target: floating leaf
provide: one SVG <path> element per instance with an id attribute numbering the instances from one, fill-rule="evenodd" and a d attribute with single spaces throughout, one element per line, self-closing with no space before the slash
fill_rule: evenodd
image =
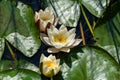
<path id="1" fill-rule="evenodd" d="M 95 16 L 97 17 L 101 17 L 103 13 L 108 6 L 110 2 L 110 0 L 81 0 L 83 1 L 79 0 L 81 1 L 81 5 L 82 3 L 89 11 L 90 12 Z"/>
<path id="2" fill-rule="evenodd" d="M 16 68 L 23 69 L 28 69 L 38 73 L 40 73 L 39 68 L 35 66 L 35 65 L 29 62 L 21 60 L 22 61 L 16 61 L 18 62 L 6 60 L 1 60 L 0 63 L 1 64 L 0 67 L 0 72 L 7 70 L 14 69 L 18 69 Z"/>
<path id="3" fill-rule="evenodd" d="M 0 38 L 0 61 L 2 56 L 3 55 L 5 43 L 4 44 L 4 39 L 2 38 Z"/>
<path id="4" fill-rule="evenodd" d="M 14 70 L 3 71 L 5 72 L 0 72 L 0 79 L 3 80 L 41 80 L 40 77 L 40 75 L 32 71 L 26 69 L 22 69 L 16 70 L 18 69 L 12 69 Z"/>
<path id="5" fill-rule="evenodd" d="M 108 53 L 109 51 L 114 58 L 115 56 L 116 62 L 117 60 L 120 64 L 120 26 L 119 28 L 120 22 L 120 13 L 117 13 L 116 16 L 115 16 L 106 22 L 104 23 L 102 23 L 96 26 L 94 33 L 95 34 L 96 44 L 102 47 L 108 51 Z"/>
<path id="6" fill-rule="evenodd" d="M 103 15 L 104 16 L 99 19 L 99 24 L 105 23 L 106 22 L 113 18 L 118 12 L 120 12 L 119 6 L 120 8 L 120 2 L 118 1 L 115 2 L 108 7 L 107 8 Z"/>
<path id="7" fill-rule="evenodd" d="M 23 54 L 27 56 L 28 57 L 29 57 L 33 56 L 38 49 L 39 48 L 39 44 L 37 44 L 32 36 L 28 37 L 26 37 L 22 35 L 21 35 L 18 33 L 13 33 L 9 34 L 6 38 L 11 44 L 17 48 L 22 52 L 23 52 Z"/>
<path id="8" fill-rule="evenodd" d="M 64 58 L 70 61 L 63 63 L 62 70 L 61 68 L 62 75 L 64 79 L 65 80 L 119 80 L 120 78 L 120 68 L 118 63 L 117 65 L 117 63 L 111 55 L 109 55 L 109 53 L 103 49 L 99 47 L 93 46 L 88 47 L 90 46 L 86 47 L 82 47 L 84 48 L 79 47 L 75 48 L 73 52 L 70 53 L 73 53 L 69 56 L 67 56 Z M 81 51 L 79 52 L 75 52 L 75 50 Z"/>
<path id="9" fill-rule="evenodd" d="M 24 61 L 20 61 L 16 62 L 12 61 L 0 61 L 0 65 L 1 63 L 0 68 L 0 79 L 5 80 L 41 80 L 40 75 L 39 68 L 32 64 L 28 62 Z"/>
<path id="10" fill-rule="evenodd" d="M 50 9 L 54 9 L 53 10 L 56 15 L 57 18 L 58 16 L 59 21 L 61 24 L 65 24 L 66 26 L 75 27 L 76 27 L 80 16 L 80 7 L 78 6 L 80 6 L 78 2 L 77 1 L 65 0 L 64 1 L 58 0 L 45 0 L 48 1 L 44 3 L 48 4 L 46 5 L 52 8 Z"/>
<path id="11" fill-rule="evenodd" d="M 0 2 L 0 38 L 4 38 L 3 37 L 9 41 L 13 46 L 22 52 L 25 56 L 30 57 L 34 55 L 36 53 L 40 46 L 39 32 L 35 24 L 34 19 L 34 14 L 31 8 L 28 6 L 20 2 L 19 1 L 17 7 L 12 4 L 12 2 L 4 0 L 3 0 L 1 1 Z"/>

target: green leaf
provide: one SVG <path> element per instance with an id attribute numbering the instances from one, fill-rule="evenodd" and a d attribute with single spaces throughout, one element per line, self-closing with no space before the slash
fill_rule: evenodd
<path id="1" fill-rule="evenodd" d="M 41 80 L 40 75 L 39 68 L 32 64 L 26 61 L 19 61 L 17 62 L 13 61 L 9 61 L 4 60 L 0 61 L 1 66 L 0 64 L 0 80 L 2 79 L 3 80 Z"/>
<path id="2" fill-rule="evenodd" d="M 120 67 L 119 65 L 109 53 L 105 50 L 99 47 L 95 46 L 85 46 L 83 47 L 78 47 L 74 48 L 72 52 L 71 51 L 71 55 L 69 55 L 65 57 L 64 56 L 65 60 L 64 63 L 63 63 L 61 71 L 62 72 L 61 76 L 62 75 L 64 80 L 119 80 L 120 78 Z M 79 51 L 74 51 L 77 50 Z M 66 61 L 67 60 L 69 61 Z"/>
<path id="3" fill-rule="evenodd" d="M 117 16 L 115 16 L 111 19 L 104 23 L 97 25 L 94 31 L 96 41 L 96 45 L 98 45 L 102 47 L 107 50 L 107 51 L 111 53 L 111 54 L 116 60 L 116 62 L 117 60 L 119 64 L 120 62 L 120 26 L 119 28 L 120 22 L 120 12 L 115 15 Z"/>
<path id="4" fill-rule="evenodd" d="M 56 15 L 56 19 L 57 17 L 59 19 L 59 23 L 61 24 L 65 24 L 66 26 L 75 27 L 76 27 L 80 16 L 80 6 L 78 5 L 80 5 L 77 1 L 65 0 L 64 1 L 58 0 L 45 0 L 45 2 L 46 6 L 44 7 L 47 7 L 48 6 L 53 10 Z"/>
<path id="5" fill-rule="evenodd" d="M 2 0 L 0 3 L 0 19 L 1 17 L 0 26 L 0 37 L 5 37 L 9 35 L 11 33 L 19 31 L 19 33 L 23 35 L 24 34 L 26 36 L 28 36 L 28 33 L 25 33 L 29 31 L 28 30 L 26 27 L 25 25 L 24 27 L 25 23 L 20 15 L 20 11 L 14 6 L 12 4 L 10 1 Z"/>
<path id="6" fill-rule="evenodd" d="M 0 37 L 7 39 L 13 46 L 22 52 L 25 56 L 30 57 L 31 57 L 36 53 L 40 46 L 39 32 L 35 24 L 34 19 L 34 14 L 31 8 L 28 6 L 20 2 L 19 1 L 17 7 L 13 5 L 10 1 L 2 0 L 0 3 L 0 20 L 1 18 L 0 23 Z"/>
<path id="7" fill-rule="evenodd" d="M 120 8 L 120 2 L 118 1 L 117 1 L 108 7 L 107 8 L 105 12 L 104 11 L 103 15 L 104 16 L 99 19 L 99 23 L 97 24 L 102 24 L 113 18 L 118 12 L 120 12 L 119 6 Z"/>
<path id="8" fill-rule="evenodd" d="M 97 17 L 101 17 L 103 13 L 108 6 L 110 2 L 110 0 L 82 0 L 81 4 L 83 4 L 88 10 L 90 12 L 95 16 Z"/>
<path id="9" fill-rule="evenodd" d="M 3 80 L 41 80 L 40 75 L 32 71 L 25 69 L 18 69 L 20 70 L 16 69 L 12 69 L 14 70 L 11 70 L 0 72 L 0 79 Z"/>
<path id="10" fill-rule="evenodd" d="M 0 61 L 2 56 L 3 55 L 5 43 L 4 44 L 4 39 L 2 38 L 0 38 Z"/>
<path id="11" fill-rule="evenodd" d="M 18 69 L 16 68 L 21 69 L 28 69 L 40 74 L 39 68 L 33 64 L 29 62 L 21 60 L 16 62 L 16 61 L 5 60 L 1 60 L 0 63 L 1 64 L 0 67 L 0 72 L 7 70 L 14 69 Z"/>

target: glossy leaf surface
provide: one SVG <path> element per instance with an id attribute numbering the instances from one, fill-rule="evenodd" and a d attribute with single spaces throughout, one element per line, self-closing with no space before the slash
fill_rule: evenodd
<path id="1" fill-rule="evenodd" d="M 37 51 L 40 46 L 40 42 L 38 29 L 37 28 L 34 22 L 34 15 L 32 9 L 28 6 L 20 2 L 18 3 L 17 7 L 11 2 L 9 1 L 4 0 L 0 1 L 0 38 L 3 38 L 10 42 L 13 46 L 22 52 L 25 56 L 30 57 L 34 55 Z"/>
<path id="2" fill-rule="evenodd" d="M 101 17 L 103 13 L 108 6 L 110 2 L 110 0 L 83 0 L 81 1 L 82 5 L 84 5 L 89 11 L 90 12 L 95 16 L 97 17 Z"/>
<path id="3" fill-rule="evenodd" d="M 117 13 L 116 16 L 115 16 L 107 21 L 96 26 L 94 33 L 95 33 L 96 44 L 102 47 L 107 50 L 107 51 L 111 53 L 111 54 L 116 60 L 116 62 L 117 60 L 119 64 L 120 62 L 120 26 L 119 28 L 120 22 L 120 13 Z"/>
<path id="4" fill-rule="evenodd" d="M 4 39 L 2 38 L 0 38 L 0 61 L 2 56 L 3 55 L 5 43 L 4 44 Z"/>
<path id="5" fill-rule="evenodd" d="M 89 46 L 91 47 L 75 48 L 71 55 L 65 57 L 65 62 L 62 67 L 62 75 L 64 79 L 65 80 L 75 80 L 73 79 L 78 80 L 119 80 L 120 78 L 120 67 L 117 63 L 112 56 L 103 49 L 99 47 L 93 46 Z M 79 52 L 75 53 L 75 49 L 79 51 L 81 52 Z"/>
<path id="6" fill-rule="evenodd" d="M 77 26 L 77 23 L 79 19 L 80 15 L 80 5 L 77 1 L 65 0 L 64 1 L 58 0 L 47 0 L 45 1 L 46 5 L 47 8 L 47 6 L 51 7 L 51 8 L 54 12 L 55 13 L 57 18 L 59 19 L 59 23 L 61 24 L 65 24 L 66 26 L 75 27 Z"/>
<path id="7" fill-rule="evenodd" d="M 16 62 L 12 61 L 0 61 L 0 65 L 1 63 L 0 68 L 0 79 L 5 80 L 41 80 L 40 75 L 39 68 L 32 64 L 25 61 L 20 61 Z"/>

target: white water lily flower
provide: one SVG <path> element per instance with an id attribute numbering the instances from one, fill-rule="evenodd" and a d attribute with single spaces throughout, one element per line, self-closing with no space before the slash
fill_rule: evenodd
<path id="1" fill-rule="evenodd" d="M 50 46 L 53 46 L 50 48 L 48 48 L 48 52 L 51 53 L 56 53 L 60 51 L 67 52 L 67 53 L 70 52 L 70 48 L 74 48 L 73 47 L 78 45 L 82 40 L 83 39 L 75 39 L 76 33 L 75 32 L 75 28 L 72 29 L 68 31 L 66 27 L 67 26 L 61 25 L 61 26 L 58 30 L 55 26 L 51 26 L 48 30 L 47 28 L 48 37 L 46 34 L 41 33 L 41 36 L 40 36 L 43 42 Z"/>
<path id="2" fill-rule="evenodd" d="M 40 66 L 42 74 L 48 77 L 51 77 L 55 75 L 60 71 L 61 67 L 60 63 L 60 59 L 56 59 L 56 57 L 52 55 L 50 55 L 47 57 L 45 57 L 42 53 L 40 60 L 41 66 Z"/>
<path id="3" fill-rule="evenodd" d="M 38 11 L 40 12 L 35 12 L 35 21 L 38 25 L 41 32 L 46 32 L 47 28 L 51 26 L 49 25 L 56 25 L 58 20 L 56 19 L 55 18 L 55 17 L 52 11 L 47 7 L 43 12 L 42 8 L 41 10 Z"/>

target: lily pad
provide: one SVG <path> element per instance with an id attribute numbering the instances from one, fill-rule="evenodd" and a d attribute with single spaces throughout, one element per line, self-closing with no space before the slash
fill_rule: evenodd
<path id="1" fill-rule="evenodd" d="M 94 31 L 96 41 L 96 45 L 98 45 L 103 48 L 107 50 L 107 51 L 111 53 L 111 55 L 115 58 L 118 63 L 120 63 L 120 26 L 119 28 L 120 22 L 120 12 L 118 12 L 115 16 L 107 21 L 96 26 L 95 30 Z"/>
<path id="2" fill-rule="evenodd" d="M 2 38 L 0 38 L 0 61 L 2 56 L 3 55 L 5 43 L 4 44 L 4 39 Z"/>
<path id="3" fill-rule="evenodd" d="M 56 16 L 56 18 L 60 19 L 59 20 L 60 25 L 61 24 L 65 24 L 66 26 L 75 27 L 76 27 L 80 16 L 80 5 L 77 1 L 67 0 L 62 1 L 60 0 L 47 0 L 45 1 L 46 7 L 49 6 L 54 12 Z"/>
<path id="4" fill-rule="evenodd" d="M 24 55 L 28 57 L 32 57 L 35 54 L 39 48 L 41 43 L 39 37 L 39 32 L 35 24 L 34 19 L 34 15 L 33 11 L 29 6 L 24 4 L 20 2 L 19 1 L 17 6 L 15 6 L 12 1 L 1 0 L 0 3 L 0 38 L 3 38 L 10 42 L 13 46 L 23 53 Z M 1 50 L 0 53 L 2 53 Z"/>
<path id="5" fill-rule="evenodd" d="M 5 80 L 29 80 L 27 79 L 32 80 L 41 80 L 40 75 L 39 68 L 32 64 L 26 61 L 16 61 L 18 62 L 13 61 L 9 61 L 3 60 L 4 61 L 0 61 L 0 65 L 1 63 L 0 68 L 0 79 Z"/>
<path id="6" fill-rule="evenodd" d="M 81 3 L 82 4 L 86 7 L 89 11 L 90 12 L 95 16 L 97 17 L 101 17 L 102 16 L 104 11 L 105 11 L 108 6 L 110 2 L 110 0 L 82 0 Z"/>
<path id="7" fill-rule="evenodd" d="M 78 80 L 119 80 L 120 78 L 120 67 L 119 65 L 111 55 L 109 55 L 109 53 L 103 49 L 99 47 L 93 46 L 86 46 L 84 47 L 78 47 L 74 49 L 73 48 L 73 52 L 71 52 L 71 55 L 65 57 L 65 61 L 66 59 L 70 61 L 68 61 L 64 63 L 63 62 L 62 69 L 61 68 L 62 75 L 64 80 L 75 80 L 73 79 Z M 76 49 L 79 51 L 75 51 Z M 71 65 L 70 63 L 71 61 Z"/>
<path id="8" fill-rule="evenodd" d="M 40 75 L 32 71 L 24 69 L 18 69 L 20 70 L 14 69 L 13 70 L 3 71 L 5 72 L 0 72 L 0 79 L 3 80 L 41 80 Z"/>

